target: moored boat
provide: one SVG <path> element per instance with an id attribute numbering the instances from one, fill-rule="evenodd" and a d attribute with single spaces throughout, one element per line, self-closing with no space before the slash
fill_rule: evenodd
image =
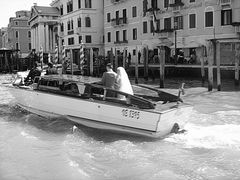
<path id="1" fill-rule="evenodd" d="M 192 106 L 183 102 L 181 98 L 172 94 L 145 86 L 134 86 L 135 91 L 133 96 L 132 95 L 96 84 L 96 79 L 92 79 L 89 77 L 76 77 L 60 75 L 51 75 L 45 76 L 37 77 L 32 85 L 28 86 L 13 83 L 9 88 L 10 91 L 15 98 L 18 105 L 27 110 L 38 115 L 51 118 L 53 117 L 64 116 L 68 119 L 75 122 L 89 127 L 114 131 L 129 133 L 151 137 L 163 137 L 174 131 L 184 128 L 184 126 L 188 120 L 192 110 Z M 147 93 L 142 93 L 144 88 Z"/>

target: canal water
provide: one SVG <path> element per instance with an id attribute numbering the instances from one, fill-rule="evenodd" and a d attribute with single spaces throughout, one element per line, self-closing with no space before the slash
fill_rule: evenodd
<path id="1" fill-rule="evenodd" d="M 240 179 L 240 92 L 239 88 L 235 88 L 230 80 L 223 81 L 223 90 L 220 92 L 215 90 L 208 92 L 206 87 L 201 87 L 201 81 L 188 79 L 183 81 L 186 83 L 186 93 L 183 97 L 184 101 L 194 104 L 194 111 L 190 119 L 185 128 L 187 132 L 183 134 L 175 134 L 165 138 L 155 140 L 127 135 L 106 132 L 75 125 L 73 123 L 62 118 L 53 119 L 49 120 L 24 111 L 16 107 L 14 99 L 5 87 L 0 86 L 0 180 L 7 180 L 122 180 L 203 180 L 227 180 Z M 165 90 L 173 93 L 177 93 L 177 88 L 182 79 L 166 79 Z M 0 75 L 0 84 L 5 82 L 10 79 L 10 76 Z M 158 86 L 154 83 L 150 83 L 154 87 Z"/>

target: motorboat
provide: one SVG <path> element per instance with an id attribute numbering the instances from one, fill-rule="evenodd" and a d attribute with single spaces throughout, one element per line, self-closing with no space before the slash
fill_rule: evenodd
<path id="1" fill-rule="evenodd" d="M 93 128 L 127 133 L 155 138 L 159 138 L 164 137 L 172 132 L 176 132 L 180 129 L 184 129 L 184 125 L 188 122 L 193 108 L 190 104 L 184 103 L 180 96 L 180 90 L 178 95 L 174 95 L 145 85 L 137 85 L 133 86 L 134 91 L 133 95 L 105 87 L 96 83 L 97 79 L 91 77 L 64 75 L 46 75 L 44 76 L 36 77 L 32 85 L 27 86 L 22 83 L 19 83 L 18 77 L 9 87 L 10 92 L 15 98 L 17 105 L 26 110 L 37 115 L 49 118 L 63 116 L 70 120 L 79 124 Z"/>

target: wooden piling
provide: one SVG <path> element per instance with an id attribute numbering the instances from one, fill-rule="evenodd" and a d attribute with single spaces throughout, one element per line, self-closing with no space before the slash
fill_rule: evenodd
<path id="1" fill-rule="evenodd" d="M 115 64 L 114 69 L 116 73 L 118 66 L 118 58 L 117 49 L 115 47 Z"/>
<path id="2" fill-rule="evenodd" d="M 221 76 L 220 61 L 221 61 L 220 54 L 220 43 L 217 43 L 216 46 L 216 57 L 217 71 L 217 87 L 218 91 L 221 91 Z"/>
<path id="3" fill-rule="evenodd" d="M 135 58 L 136 56 L 135 63 L 135 82 L 137 85 L 139 81 L 138 80 L 139 77 L 137 76 L 139 76 L 138 71 L 138 49 L 136 46 L 136 51 Z"/>
<path id="4" fill-rule="evenodd" d="M 160 46 L 158 49 L 159 51 L 158 55 L 160 64 L 160 88 L 164 88 L 164 84 L 165 70 L 165 50 L 164 46 Z"/>
<path id="5" fill-rule="evenodd" d="M 113 49 L 111 47 L 110 58 L 110 62 L 113 66 Z"/>
<path id="6" fill-rule="evenodd" d="M 93 50 L 94 49 L 90 48 L 90 76 L 93 76 Z"/>
<path id="7" fill-rule="evenodd" d="M 144 67 L 144 76 L 145 80 L 148 80 L 148 47 L 146 47 L 143 49 L 143 53 Z"/>
<path id="8" fill-rule="evenodd" d="M 205 71 L 204 67 L 205 53 L 205 48 L 203 45 L 202 50 L 202 54 L 200 58 L 201 66 L 201 75 L 202 83 L 202 87 L 204 87 L 205 81 Z"/>
<path id="9" fill-rule="evenodd" d="M 127 56 L 126 49 L 125 47 L 123 50 L 123 66 L 124 70 L 126 66 L 126 60 Z"/>
<path id="10" fill-rule="evenodd" d="M 235 85 L 238 86 L 239 86 L 239 65 L 240 61 L 239 63 L 240 59 L 240 43 L 237 43 L 235 49 Z"/>
<path id="11" fill-rule="evenodd" d="M 209 40 L 208 47 L 207 57 L 208 61 L 208 91 L 212 91 L 213 89 L 213 60 L 214 56 L 213 47 L 213 43 L 210 41 Z"/>

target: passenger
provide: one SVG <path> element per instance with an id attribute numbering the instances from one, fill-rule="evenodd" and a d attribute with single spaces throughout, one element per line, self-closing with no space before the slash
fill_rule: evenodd
<path id="1" fill-rule="evenodd" d="M 98 81 L 97 84 L 100 84 L 104 86 L 109 88 L 114 89 L 114 86 L 117 74 L 113 71 L 113 67 L 112 67 L 111 63 L 108 63 L 106 66 L 106 68 L 107 72 L 104 72 L 103 77 L 102 75 L 102 79 L 99 83 Z"/>
<path id="2" fill-rule="evenodd" d="M 36 76 L 40 76 L 41 74 L 41 72 L 38 68 L 38 67 L 37 63 L 34 63 L 33 67 L 28 74 L 28 75 L 24 81 L 26 85 L 32 84 L 34 80 L 34 79 Z"/>
<path id="3" fill-rule="evenodd" d="M 117 69 L 117 73 L 116 82 L 115 80 L 116 85 L 115 88 L 120 91 L 133 95 L 133 90 L 128 76 L 124 68 L 122 67 L 118 67 Z"/>
<path id="4" fill-rule="evenodd" d="M 46 70 L 46 74 L 44 75 L 58 74 L 57 70 L 54 66 L 53 68 L 53 64 L 49 62 L 48 65 L 48 69 Z"/>

